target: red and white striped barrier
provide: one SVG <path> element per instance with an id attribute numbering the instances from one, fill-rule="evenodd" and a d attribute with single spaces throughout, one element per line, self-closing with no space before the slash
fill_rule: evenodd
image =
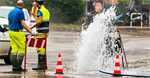
<path id="1" fill-rule="evenodd" d="M 26 41 L 26 46 L 29 47 L 41 48 L 45 48 L 46 46 L 46 42 L 45 41 L 47 40 L 41 39 L 29 38 L 27 38 Z"/>
<path id="2" fill-rule="evenodd" d="M 132 27 L 132 16 L 135 15 L 141 15 L 141 29 L 142 27 L 142 23 L 143 19 L 142 21 L 143 18 L 141 13 L 133 13 L 131 14 L 130 23 L 130 27 Z"/>
<path id="3" fill-rule="evenodd" d="M 30 63 L 26 63 L 26 52 L 27 54 L 26 50 L 27 52 L 27 47 L 31 47 L 40 48 L 45 48 L 45 52 L 44 65 L 44 74 L 45 74 L 46 60 L 46 49 L 47 39 L 46 34 L 35 35 L 31 34 L 27 34 L 26 37 L 26 44 L 25 55 L 24 68 L 25 69 L 26 69 L 26 64 L 38 65 L 36 64 Z M 45 38 L 36 38 L 37 36 L 43 37 Z M 24 70 L 24 74 L 26 71 L 26 70 Z"/>

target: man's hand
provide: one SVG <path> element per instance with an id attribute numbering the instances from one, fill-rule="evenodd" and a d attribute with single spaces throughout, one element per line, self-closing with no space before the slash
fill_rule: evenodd
<path id="1" fill-rule="evenodd" d="M 30 13 L 31 15 L 36 16 L 33 12 L 32 14 L 32 10 Z"/>
<path id="2" fill-rule="evenodd" d="M 33 31 L 32 30 L 30 34 L 38 35 L 38 33 Z"/>
<path id="3" fill-rule="evenodd" d="M 42 23 L 42 17 L 40 16 L 39 15 L 38 20 L 35 25 L 31 26 L 30 29 L 31 29 L 38 26 Z"/>
<path id="4" fill-rule="evenodd" d="M 32 25 L 31 27 L 28 28 L 32 29 Z"/>
<path id="5" fill-rule="evenodd" d="M 24 28 L 30 33 L 33 31 L 26 25 L 25 20 L 21 20 L 21 23 Z"/>

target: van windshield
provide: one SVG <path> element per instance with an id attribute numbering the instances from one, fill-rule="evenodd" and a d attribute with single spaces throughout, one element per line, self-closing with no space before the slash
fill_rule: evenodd
<path id="1" fill-rule="evenodd" d="M 8 18 L 8 13 L 12 10 L 10 9 L 0 9 L 0 18 Z"/>
<path id="2" fill-rule="evenodd" d="M 13 9 L 4 9 L 0 8 L 0 18 L 8 18 L 8 13 Z M 27 11 L 26 13 L 24 10 L 25 20 L 29 20 L 29 18 L 27 16 Z"/>

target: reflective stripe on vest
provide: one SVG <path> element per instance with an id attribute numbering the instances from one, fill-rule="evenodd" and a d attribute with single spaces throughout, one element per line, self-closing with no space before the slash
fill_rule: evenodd
<path id="1" fill-rule="evenodd" d="M 42 20 L 42 22 L 49 22 L 49 20 Z"/>
<path id="2" fill-rule="evenodd" d="M 44 27 L 40 28 L 36 28 L 36 30 L 42 30 L 49 29 L 49 27 Z"/>

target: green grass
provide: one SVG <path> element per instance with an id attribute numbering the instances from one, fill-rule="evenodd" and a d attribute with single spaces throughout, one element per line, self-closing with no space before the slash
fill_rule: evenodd
<path id="1" fill-rule="evenodd" d="M 83 26 L 81 25 L 69 24 L 61 24 L 51 23 L 50 25 L 51 27 L 60 28 L 73 28 L 77 27 L 81 27 Z M 83 27 L 87 27 L 85 26 L 84 26 Z"/>

